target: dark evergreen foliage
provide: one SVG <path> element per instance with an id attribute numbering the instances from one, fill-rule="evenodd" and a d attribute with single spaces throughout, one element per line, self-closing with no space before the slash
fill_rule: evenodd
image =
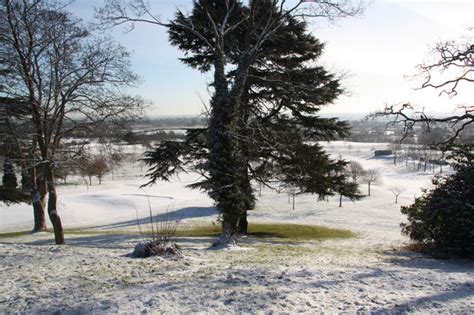
<path id="1" fill-rule="evenodd" d="M 403 233 L 407 235 L 413 240 L 424 243 L 436 252 L 445 252 L 473 256 L 474 252 L 474 156 L 470 149 L 457 149 L 453 153 L 457 160 L 456 173 L 442 178 L 436 178 L 432 181 L 436 188 L 426 192 L 420 197 L 416 198 L 414 204 L 401 208 L 402 213 L 407 215 L 409 223 L 401 224 Z"/>
<path id="2" fill-rule="evenodd" d="M 6 159 L 4 162 L 3 169 L 4 174 L 2 178 L 2 182 L 4 187 L 10 189 L 16 189 L 18 184 L 17 178 L 15 172 L 14 166 L 12 162 L 10 160 Z"/>
<path id="3" fill-rule="evenodd" d="M 8 205 L 13 203 L 28 202 L 30 197 L 29 195 L 22 190 L 17 188 L 18 184 L 17 178 L 15 172 L 14 164 L 9 160 L 5 159 L 3 167 L 4 176 L 3 174 L 2 179 L 2 186 L 0 186 L 0 201 Z"/>

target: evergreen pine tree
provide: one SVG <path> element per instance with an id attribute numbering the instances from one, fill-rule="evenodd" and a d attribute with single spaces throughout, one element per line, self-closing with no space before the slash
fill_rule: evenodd
<path id="1" fill-rule="evenodd" d="M 256 180 L 267 185 L 277 181 L 289 186 L 298 187 L 300 192 L 318 194 L 320 198 L 331 195 L 345 187 L 346 196 L 355 198 L 359 196 L 353 184 L 348 186 L 343 171 L 346 162 L 331 160 L 316 141 L 331 140 L 348 134 L 348 125 L 337 120 L 320 118 L 317 114 L 321 106 L 331 103 L 342 93 L 339 81 L 322 67 L 314 64 L 322 53 L 323 44 L 306 31 L 306 24 L 289 15 L 279 18 L 277 10 L 266 1 L 257 4 L 254 0 L 249 7 L 240 7 L 237 16 L 249 14 L 250 18 L 223 39 L 221 54 L 226 54 L 227 68 L 233 69 L 224 74 L 224 67 L 216 62 L 216 52 L 206 46 L 203 39 L 197 38 L 181 27 L 170 27 L 170 42 L 185 51 L 187 56 L 181 61 L 204 72 L 214 69 L 215 77 L 213 84 L 214 91 L 208 129 L 188 131 L 186 143 L 163 142 L 155 151 L 148 152 L 145 160 L 151 167 L 149 174 L 151 183 L 158 179 L 167 180 L 170 175 L 188 165 L 204 175 L 206 179 L 190 186 L 208 191 L 223 216 L 224 221 L 230 220 L 234 234 L 236 228 L 235 224 L 245 217 L 246 211 L 254 206 L 255 200 L 250 180 Z M 272 39 L 262 43 L 258 55 L 252 61 L 247 61 L 245 53 L 255 40 L 252 35 L 259 26 L 257 21 L 265 21 L 270 7 L 274 10 L 273 15 L 281 20 L 277 31 L 271 34 Z M 212 30 L 206 13 L 203 9 L 209 1 L 198 1 L 191 15 L 187 18 L 181 13 L 177 13 L 175 23 L 181 25 L 191 19 L 193 26 L 212 38 Z M 245 61 L 250 63 L 247 72 L 243 74 L 239 71 Z M 220 5 L 215 2 L 210 13 L 218 15 Z M 235 91 L 236 82 L 240 84 L 239 91 Z M 232 213 L 229 218 L 227 212 Z"/>

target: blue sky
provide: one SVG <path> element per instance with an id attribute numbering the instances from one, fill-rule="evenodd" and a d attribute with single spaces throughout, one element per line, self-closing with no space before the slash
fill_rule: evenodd
<path id="1" fill-rule="evenodd" d="M 362 17 L 340 20 L 335 26 L 321 20 L 311 22 L 311 32 L 327 44 L 321 62 L 334 72 L 347 74 L 343 83 L 349 93 L 324 109 L 325 113 L 333 114 L 359 112 L 371 112 L 383 108 L 385 104 L 393 104 L 409 101 L 433 111 L 450 111 L 454 105 L 465 103 L 474 98 L 474 88 L 462 87 L 460 96 L 450 99 L 445 96 L 441 97 L 433 90 L 415 91 L 422 81 L 410 77 L 417 73 L 416 65 L 430 58 L 430 50 L 437 41 L 456 39 L 469 35 L 468 27 L 474 27 L 474 0 L 421 1 L 391 0 L 374 0 L 367 8 Z M 151 25 L 137 25 L 133 31 L 125 33 L 123 29 L 112 30 L 112 36 L 131 51 L 134 70 L 143 78 L 139 88 L 133 90 L 132 93 L 139 94 L 153 102 L 149 115 L 193 115 L 201 113 L 209 96 L 207 85 L 211 79 L 211 74 L 205 75 L 184 66 L 177 58 L 183 54 L 168 44 L 165 29 Z M 191 8 L 192 0 L 151 0 L 152 11 L 158 13 L 163 20 L 171 18 L 176 7 Z M 71 6 L 71 11 L 85 20 L 89 20 L 93 15 L 93 6 L 100 6 L 102 1 L 78 0 Z"/>

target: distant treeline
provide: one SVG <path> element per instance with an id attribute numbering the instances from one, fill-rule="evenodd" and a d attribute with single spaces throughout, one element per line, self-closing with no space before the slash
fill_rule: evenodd
<path id="1" fill-rule="evenodd" d="M 186 117 L 164 117 L 146 118 L 142 119 L 139 123 L 135 124 L 135 127 L 142 126 L 151 126 L 159 128 L 192 127 L 203 126 L 207 125 L 207 118 L 200 116 L 188 116 L 190 117 L 184 116 Z"/>
<path id="2" fill-rule="evenodd" d="M 145 144 L 153 142 L 167 141 L 174 140 L 184 140 L 185 138 L 184 133 L 175 132 L 172 130 L 166 131 L 162 130 L 157 132 L 149 133 L 142 133 L 129 131 L 123 136 L 123 140 L 129 144 Z"/>
<path id="3" fill-rule="evenodd" d="M 132 144 L 151 142 L 156 142 L 174 140 L 184 140 L 185 134 L 176 130 L 177 129 L 199 128 L 208 125 L 207 117 L 197 116 L 186 116 L 184 117 L 165 117 L 145 118 L 125 128 L 106 128 L 94 131 L 98 134 L 91 134 L 91 130 L 79 130 L 67 135 L 67 138 L 102 138 L 113 139 L 126 142 Z M 386 118 L 380 119 L 372 119 L 350 120 L 348 122 L 351 127 L 351 135 L 343 140 L 358 142 L 369 142 L 381 143 L 385 142 L 389 143 L 398 142 L 404 134 L 403 124 L 393 124 L 391 120 Z M 404 144 L 428 144 L 435 140 L 439 140 L 451 132 L 446 127 L 438 126 L 429 131 L 420 126 L 416 126 L 413 133 L 408 135 L 404 140 Z M 463 143 L 474 143 L 474 126 L 468 126 L 460 135 L 459 139 Z"/>

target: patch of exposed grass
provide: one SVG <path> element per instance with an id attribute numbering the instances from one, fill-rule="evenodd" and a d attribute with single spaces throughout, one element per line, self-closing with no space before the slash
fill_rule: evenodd
<path id="1" fill-rule="evenodd" d="M 194 227 L 187 229 L 178 230 L 177 232 L 177 236 L 184 237 L 215 237 L 219 236 L 221 229 L 222 228 L 218 225 L 204 225 L 202 226 Z"/>
<path id="2" fill-rule="evenodd" d="M 17 237 L 27 235 L 32 233 L 30 229 L 29 231 L 20 231 L 12 232 L 0 233 L 0 239 L 9 238 Z"/>
<path id="3" fill-rule="evenodd" d="M 135 235 L 140 233 L 130 230 L 131 231 L 117 230 L 106 230 L 108 231 L 100 230 L 89 230 L 80 228 L 78 229 L 70 228 L 72 229 L 64 229 L 64 234 L 67 235 L 119 235 Z"/>
<path id="4" fill-rule="evenodd" d="M 296 224 L 285 224 L 281 223 L 269 224 L 255 223 L 249 225 L 249 236 L 259 238 L 273 238 L 284 239 L 290 241 L 304 241 L 313 240 L 340 239 L 354 237 L 355 234 L 347 230 L 335 229 L 319 226 Z M 219 235 L 221 227 L 217 225 L 209 225 L 192 228 L 187 230 L 179 231 L 179 236 L 192 237 L 216 237 Z"/>
<path id="5" fill-rule="evenodd" d="M 341 239 L 350 238 L 356 236 L 353 232 L 346 230 L 329 228 L 321 226 L 297 224 L 271 223 L 254 223 L 249 225 L 249 236 L 252 237 L 266 239 L 270 238 L 281 239 L 287 241 L 305 241 L 314 240 Z M 203 226 L 193 227 L 188 229 L 178 230 L 176 236 L 181 237 L 218 237 L 221 231 L 220 225 L 205 225 Z M 64 229 L 65 235 L 125 235 L 136 236 L 140 234 L 136 231 L 131 231 L 113 230 L 109 231 L 76 229 Z M 0 239 L 15 237 L 26 235 L 31 233 L 31 231 L 20 231 L 18 232 L 0 233 Z M 144 237 L 151 235 L 151 231 L 142 231 Z"/>

